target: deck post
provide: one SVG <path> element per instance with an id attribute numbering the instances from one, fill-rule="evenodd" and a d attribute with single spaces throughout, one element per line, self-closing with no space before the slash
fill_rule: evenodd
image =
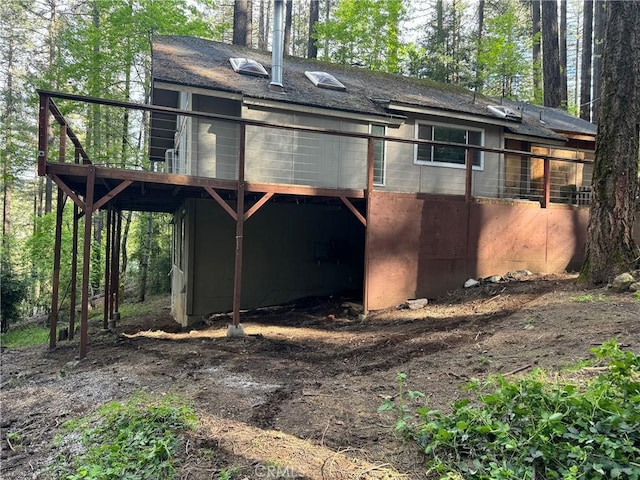
<path id="1" fill-rule="evenodd" d="M 84 232 L 82 286 L 82 302 L 81 317 L 80 340 L 80 351 L 79 356 L 81 360 L 86 356 L 88 339 L 88 322 L 89 300 L 89 284 L 90 280 L 89 275 L 90 269 L 91 239 L 95 176 L 95 169 L 92 165 L 88 167 L 87 184 L 85 199 Z"/>
<path id="2" fill-rule="evenodd" d="M 370 199 L 373 188 L 374 180 L 374 162 L 375 156 L 374 141 L 374 137 L 369 137 L 367 147 L 367 184 L 365 193 L 366 211 L 365 237 L 364 256 L 363 290 L 363 314 L 367 316 L 369 309 L 368 305 L 369 303 L 368 298 L 369 288 L 368 290 L 369 262 L 370 224 L 369 219 L 371 218 L 370 213 Z"/>
<path id="3" fill-rule="evenodd" d="M 50 318 L 50 330 L 49 347 L 52 351 L 56 347 L 58 315 L 59 311 L 59 287 L 60 275 L 61 253 L 61 243 L 64 205 L 64 194 L 61 188 L 58 187 L 56 214 L 54 249 L 54 255 L 52 295 Z"/>
<path id="4" fill-rule="evenodd" d="M 465 178 L 465 202 L 470 203 L 472 196 L 472 189 L 473 167 L 473 158 L 474 150 L 470 148 L 466 149 L 465 158 L 466 175 Z"/>
<path id="5" fill-rule="evenodd" d="M 113 236 L 111 276 L 111 294 L 113 298 L 111 316 L 111 318 L 117 321 L 119 316 L 119 304 L 120 286 L 119 262 L 120 252 L 121 230 L 122 218 L 121 211 L 116 209 L 114 212 L 114 216 L 115 228 Z"/>
<path id="6" fill-rule="evenodd" d="M 74 339 L 75 329 L 76 310 L 77 292 L 77 282 L 78 244 L 79 218 L 80 214 L 78 205 L 73 202 L 73 222 L 72 243 L 71 278 L 70 301 L 69 328 L 69 340 Z"/>
<path id="7" fill-rule="evenodd" d="M 103 316 L 103 329 L 108 330 L 108 321 L 110 317 L 111 298 L 110 297 L 110 281 L 111 277 L 110 273 L 111 263 L 112 224 L 112 208 L 108 208 L 106 214 L 107 223 L 106 228 L 105 255 L 104 287 Z"/>
<path id="8" fill-rule="evenodd" d="M 49 114 L 49 110 L 51 99 L 47 94 L 40 93 L 39 106 L 39 120 L 38 143 L 38 175 L 43 177 L 46 173 L 46 165 L 48 153 Z"/>
<path id="9" fill-rule="evenodd" d="M 547 208 L 550 202 L 550 183 L 551 177 L 550 158 L 544 158 L 543 163 L 544 167 L 544 171 L 543 188 L 542 208 Z"/>
<path id="10" fill-rule="evenodd" d="M 239 138 L 238 171 L 237 197 L 236 220 L 236 241 L 235 262 L 234 285 L 233 310 L 233 330 L 234 334 L 242 334 L 242 330 L 240 326 L 240 315 L 241 297 L 242 275 L 243 243 L 244 217 L 245 167 L 245 148 L 246 126 L 242 123 L 239 127 L 240 131 Z M 232 330 L 228 330 L 229 335 Z"/>

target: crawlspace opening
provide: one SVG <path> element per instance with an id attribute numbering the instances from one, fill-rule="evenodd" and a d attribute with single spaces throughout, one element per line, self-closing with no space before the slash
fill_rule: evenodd
<path id="1" fill-rule="evenodd" d="M 365 228 L 352 212 L 338 198 L 275 196 L 244 223 L 241 309 L 246 309 L 287 304 L 304 298 L 336 295 L 348 297 L 356 301 L 362 301 L 364 262 Z M 234 220 L 213 201 L 194 201 L 194 291 L 192 316 L 229 311 L 232 309 L 236 233 Z M 355 200 L 354 206 L 364 215 L 364 200 Z"/>

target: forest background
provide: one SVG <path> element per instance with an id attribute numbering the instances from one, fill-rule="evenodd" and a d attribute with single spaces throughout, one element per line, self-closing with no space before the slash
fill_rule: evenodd
<path id="1" fill-rule="evenodd" d="M 2 330 L 23 316 L 49 312 L 54 243 L 55 203 L 51 181 L 36 174 L 38 88 L 124 101 L 150 103 L 150 47 L 153 34 L 189 35 L 269 50 L 273 4 L 268 0 L 32 0 L 4 0 L 0 8 L 0 141 L 2 216 L 1 270 Z M 553 0 L 323 0 L 287 1 L 286 5 L 285 54 L 318 59 L 460 85 L 482 94 L 561 108 L 597 124 L 602 53 L 607 1 Z M 149 293 L 168 292 L 171 263 L 171 216 L 156 213 L 122 212 L 123 233 L 120 259 L 122 286 L 141 300 Z M 121 167 L 154 170 L 146 152 L 148 135 L 145 119 L 112 118 L 98 106 L 68 107 L 62 112 L 94 134 L 80 139 L 91 150 L 94 163 L 116 158 Z M 105 212 L 94 214 L 91 277 L 92 292 L 99 293 L 103 282 Z M 64 228 L 62 245 L 61 298 L 64 305 L 70 288 L 72 240 L 68 228 Z M 72 212 L 66 209 L 65 224 L 70 225 Z"/>

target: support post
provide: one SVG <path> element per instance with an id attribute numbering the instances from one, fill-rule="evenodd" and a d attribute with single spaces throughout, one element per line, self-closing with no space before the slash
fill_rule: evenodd
<path id="1" fill-rule="evenodd" d="M 367 186 L 365 194 L 366 208 L 365 238 L 364 255 L 363 293 L 363 314 L 367 316 L 369 309 L 368 295 L 369 291 L 368 285 L 369 281 L 369 261 L 370 225 L 369 221 L 370 217 L 370 199 L 373 188 L 374 180 L 374 162 L 375 156 L 374 141 L 375 141 L 373 137 L 369 137 L 367 147 Z"/>
<path id="2" fill-rule="evenodd" d="M 244 217 L 245 163 L 245 145 L 246 127 L 244 123 L 239 126 L 240 131 L 239 140 L 238 171 L 237 200 L 236 217 L 236 240 L 235 263 L 234 286 L 233 313 L 233 326 L 235 330 L 241 330 L 240 326 L 240 316 L 241 296 L 242 274 L 243 244 Z"/>
<path id="3" fill-rule="evenodd" d="M 120 274 L 119 270 L 121 233 L 122 215 L 120 210 L 114 210 L 114 214 L 115 230 L 113 235 L 113 239 L 111 269 L 111 294 L 113 298 L 111 316 L 112 319 L 119 320 L 119 307 L 120 285 Z"/>
<path id="4" fill-rule="evenodd" d="M 46 173 L 46 164 L 48 153 L 48 143 L 49 121 L 49 109 L 51 100 L 49 96 L 41 93 L 39 101 L 39 109 L 38 156 L 38 175 L 43 177 Z"/>
<path id="5" fill-rule="evenodd" d="M 84 218 L 85 224 L 84 228 L 83 261 L 82 284 L 82 306 L 81 317 L 80 340 L 80 351 L 79 356 L 81 360 L 86 356 L 88 339 L 88 318 L 89 296 L 89 284 L 90 280 L 89 275 L 90 269 L 91 239 L 95 174 L 95 167 L 91 166 L 88 168 L 87 183 L 85 201 L 85 213 Z"/>
<path id="6" fill-rule="evenodd" d="M 466 175 L 465 178 L 465 202 L 470 203 L 472 196 L 472 189 L 473 167 L 473 156 L 474 150 L 470 148 L 466 149 L 465 158 Z"/>
<path id="7" fill-rule="evenodd" d="M 61 252 L 62 223 L 63 219 L 64 201 L 64 194 L 61 188 L 58 187 L 56 214 L 54 249 L 53 281 L 52 290 L 52 297 L 50 317 L 50 329 L 49 348 L 53 350 L 56 346 L 57 336 L 57 329 L 59 305 L 59 288 L 60 274 Z"/>
<path id="8" fill-rule="evenodd" d="M 80 214 L 78 205 L 74 203 L 73 216 L 72 249 L 71 279 L 70 300 L 69 331 L 69 340 L 74 339 L 75 329 L 76 310 L 77 294 L 78 247 L 79 214 Z"/>
<path id="9" fill-rule="evenodd" d="M 104 330 L 108 329 L 108 321 L 110 317 L 111 305 L 110 284 L 111 274 L 110 276 L 111 260 L 112 227 L 112 208 L 109 208 L 106 213 L 106 231 L 105 254 L 104 288 L 103 315 L 103 328 Z"/>
<path id="10" fill-rule="evenodd" d="M 547 157 L 543 161 L 544 168 L 543 191 L 543 196 L 541 204 L 541 208 L 547 208 L 550 202 L 550 184 L 551 174 L 550 161 Z"/>

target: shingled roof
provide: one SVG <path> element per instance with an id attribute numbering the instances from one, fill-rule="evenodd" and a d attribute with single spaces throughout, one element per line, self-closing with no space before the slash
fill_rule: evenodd
<path id="1" fill-rule="evenodd" d="M 399 106 L 430 109 L 444 116 L 455 113 L 476 116 L 481 123 L 498 123 L 486 106 L 501 103 L 460 87 L 416 78 L 371 71 L 367 69 L 293 57 L 285 57 L 283 79 L 284 93 L 269 88 L 270 79 L 236 73 L 228 60 L 232 57 L 249 58 L 259 62 L 269 71 L 272 63 L 272 53 L 193 37 L 156 35 L 153 39 L 152 51 L 153 81 L 203 88 L 240 94 L 246 97 L 370 115 L 387 116 L 399 113 L 387 108 L 389 103 Z M 507 128 L 522 135 L 558 140 L 566 140 L 549 126 L 527 116 L 510 121 L 501 119 L 499 123 L 507 122 Z M 305 75 L 304 71 L 322 71 L 332 74 L 346 87 L 346 91 L 340 91 L 317 88 Z"/>

